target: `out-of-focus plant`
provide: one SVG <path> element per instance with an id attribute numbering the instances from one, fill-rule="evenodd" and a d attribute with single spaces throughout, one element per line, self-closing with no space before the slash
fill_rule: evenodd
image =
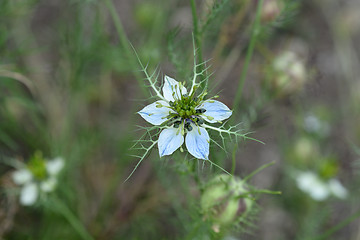
<path id="1" fill-rule="evenodd" d="M 65 163 L 61 156 L 51 160 L 45 161 L 42 156 L 41 152 L 36 152 L 26 165 L 21 166 L 19 169 L 14 172 L 12 176 L 13 180 L 17 185 L 21 186 L 20 199 L 20 203 L 25 206 L 33 205 L 38 201 L 42 201 L 42 198 L 46 198 L 46 194 L 54 191 L 58 183 L 57 176 L 63 168 Z"/>
<path id="2" fill-rule="evenodd" d="M 299 189 L 308 194 L 312 198 L 317 201 L 322 201 L 326 200 L 329 196 L 334 196 L 341 199 L 345 199 L 347 197 L 348 193 L 347 189 L 342 186 L 338 179 L 332 178 L 328 180 L 322 179 L 316 173 L 309 171 L 304 172 L 297 172 L 295 175 L 296 182 Z"/>
<path id="3" fill-rule="evenodd" d="M 279 97 L 283 97 L 288 96 L 302 90 L 304 85 L 308 79 L 305 63 L 295 52 L 291 51 L 282 51 L 276 56 L 266 70 L 267 74 L 265 76 L 264 83 L 267 87 L 275 96 Z"/>

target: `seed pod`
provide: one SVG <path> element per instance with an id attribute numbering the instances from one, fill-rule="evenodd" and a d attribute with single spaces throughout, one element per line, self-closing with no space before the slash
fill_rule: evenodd
<path id="1" fill-rule="evenodd" d="M 233 177 L 225 174 L 221 174 L 212 179 L 208 184 L 201 197 L 201 207 L 205 215 L 206 219 L 210 220 L 214 225 L 214 231 L 220 231 L 222 227 L 230 226 L 237 223 L 247 216 L 253 204 L 253 200 L 251 199 L 245 184 L 240 178 Z"/>

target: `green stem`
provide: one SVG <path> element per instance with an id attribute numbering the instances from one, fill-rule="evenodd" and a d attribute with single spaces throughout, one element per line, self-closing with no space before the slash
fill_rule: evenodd
<path id="1" fill-rule="evenodd" d="M 233 112 L 237 112 L 241 98 L 243 90 L 244 84 L 246 78 L 249 65 L 251 58 L 253 54 L 254 47 L 259 33 L 260 19 L 263 2 L 265 0 L 259 0 L 256 12 L 254 23 L 252 28 L 252 32 L 249 45 L 247 51 L 243 68 L 242 67 L 242 72 L 240 77 L 238 86 L 237 90 L 233 104 Z"/>
<path id="2" fill-rule="evenodd" d="M 231 174 L 233 175 L 235 174 L 236 164 L 236 154 L 238 146 L 236 143 L 233 148 L 232 157 L 232 165 Z"/>
<path id="3" fill-rule="evenodd" d="M 254 190 L 251 190 L 242 195 L 238 196 L 239 198 L 246 197 L 252 194 L 258 193 L 267 194 L 280 195 L 283 193 L 280 191 L 273 191 L 265 189 L 258 189 Z"/>
<path id="4" fill-rule="evenodd" d="M 197 64 L 202 63 L 203 63 L 202 48 L 202 40 L 201 42 L 202 35 L 200 31 L 199 30 L 199 24 L 197 15 L 196 6 L 195 0 L 190 0 L 191 4 L 191 8 L 192 12 L 194 37 L 195 43 L 195 47 L 197 50 L 197 56 L 198 54 L 197 62 L 198 60 Z M 203 64 L 202 64 L 198 66 L 197 72 L 202 72 L 204 68 Z M 201 77 L 201 81 L 206 77 L 204 76 L 199 76 Z M 207 85 L 205 82 L 205 86 Z"/>
<path id="5" fill-rule="evenodd" d="M 360 217 L 360 211 L 357 212 L 351 216 L 350 216 L 333 227 L 320 236 L 313 239 L 318 240 L 324 240 L 329 239 L 329 237 L 337 231 L 339 230 L 350 223 L 356 219 Z"/>
<path id="6" fill-rule="evenodd" d="M 121 44 L 124 48 L 126 52 L 127 55 L 130 56 L 131 51 L 128 44 L 128 39 L 126 35 L 121 21 L 116 11 L 116 9 L 112 1 L 113 0 L 107 0 L 106 3 L 106 4 L 108 8 L 118 34 L 119 39 Z"/>
<path id="7" fill-rule="evenodd" d="M 196 162 L 198 161 L 192 161 L 192 163 L 191 170 L 194 177 L 194 179 L 200 192 L 202 193 L 203 192 L 202 185 L 200 178 L 196 171 Z"/>
<path id="8" fill-rule="evenodd" d="M 52 199 L 53 205 L 52 205 L 48 207 L 52 209 L 56 208 L 58 213 L 64 216 L 64 217 L 69 223 L 77 232 L 81 237 L 82 239 L 87 240 L 94 240 L 94 239 L 86 229 L 79 219 L 75 216 L 72 212 L 64 203 L 57 199 L 54 198 Z"/>
<path id="9" fill-rule="evenodd" d="M 274 164 L 275 164 L 274 160 L 273 162 L 271 162 L 260 167 L 248 175 L 243 179 L 243 182 L 245 182 L 250 179 L 259 172 L 268 167 Z"/>
<path id="10" fill-rule="evenodd" d="M 106 5 L 109 11 L 115 26 L 116 30 L 117 31 L 120 43 L 123 48 L 125 52 L 125 54 L 129 61 L 132 66 L 136 65 L 136 61 L 133 57 L 133 55 L 129 40 L 126 35 L 123 25 L 120 18 L 117 13 L 116 9 L 112 1 L 113 0 L 106 0 Z M 134 71 L 134 74 L 139 83 L 140 86 L 143 94 L 146 96 L 147 94 L 146 88 L 142 82 L 143 79 L 138 71 Z"/>

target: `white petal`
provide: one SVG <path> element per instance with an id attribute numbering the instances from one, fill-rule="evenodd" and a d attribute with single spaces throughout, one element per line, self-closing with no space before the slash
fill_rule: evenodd
<path id="1" fill-rule="evenodd" d="M 330 190 L 335 196 L 339 198 L 344 199 L 347 197 L 348 193 L 346 188 L 344 188 L 342 184 L 336 179 L 332 179 L 330 180 L 329 181 L 329 186 Z"/>
<path id="2" fill-rule="evenodd" d="M 60 157 L 58 157 L 50 161 L 46 162 L 46 168 L 48 173 L 52 176 L 56 175 L 63 169 L 64 165 L 64 159 Z"/>
<path id="3" fill-rule="evenodd" d="M 138 112 L 146 121 L 154 125 L 160 125 L 168 119 L 166 118 L 169 114 L 169 112 L 174 112 L 172 109 L 168 108 L 169 104 L 165 101 L 160 100 L 148 105 Z M 159 105 L 163 107 L 155 107 Z"/>
<path id="4" fill-rule="evenodd" d="M 196 158 L 201 159 L 208 160 L 209 150 L 209 146 L 210 138 L 205 128 L 199 127 L 193 124 L 190 125 L 194 128 L 190 131 L 188 131 L 185 140 L 185 142 L 188 152 Z"/>
<path id="5" fill-rule="evenodd" d="M 207 122 L 213 123 L 224 120 L 228 118 L 232 115 L 232 111 L 224 104 L 218 101 L 214 100 L 211 100 L 203 103 L 199 106 L 196 108 L 198 109 L 202 108 L 206 110 L 207 111 L 203 114 L 204 116 L 204 120 L 209 121 Z"/>
<path id="6" fill-rule="evenodd" d="M 296 181 L 299 188 L 304 191 L 308 191 L 309 187 L 310 189 L 314 181 L 316 181 L 316 175 L 314 173 L 310 172 L 302 172 L 297 175 Z"/>
<path id="7" fill-rule="evenodd" d="M 21 169 L 16 171 L 12 174 L 12 178 L 15 183 L 19 185 L 21 185 L 31 181 L 32 180 L 32 176 L 31 172 L 27 169 Z"/>
<path id="8" fill-rule="evenodd" d="M 36 184 L 34 183 L 31 183 L 27 184 L 22 188 L 20 196 L 20 203 L 25 206 L 33 205 L 36 201 L 38 197 L 38 188 Z"/>
<path id="9" fill-rule="evenodd" d="M 312 189 L 311 189 L 309 193 L 310 195 L 314 200 L 321 201 L 325 200 L 329 195 L 330 193 L 328 187 L 324 184 L 316 184 L 318 185 L 314 185 Z"/>
<path id="10" fill-rule="evenodd" d="M 174 101 L 177 99 L 181 98 L 181 95 L 187 94 L 187 92 L 186 88 L 182 86 L 180 92 L 180 87 L 179 82 L 178 82 L 172 78 L 169 77 L 165 75 L 164 79 L 163 94 L 165 99 L 169 101 Z M 174 95 L 173 97 L 173 93 L 175 93 Z"/>
<path id="11" fill-rule="evenodd" d="M 303 172 L 298 175 L 296 180 L 297 182 L 298 187 L 304 192 L 310 195 L 314 200 L 321 201 L 326 199 L 329 195 L 330 194 L 328 186 L 315 174 L 311 172 Z"/>
<path id="12" fill-rule="evenodd" d="M 320 131 L 322 122 L 315 116 L 313 115 L 309 115 L 305 117 L 304 122 L 305 128 L 308 132 L 312 132 L 316 133 Z"/>
<path id="13" fill-rule="evenodd" d="M 56 178 L 52 177 L 53 178 L 50 178 L 45 181 L 43 181 L 40 185 L 41 190 L 44 192 L 50 192 L 54 190 L 57 184 L 57 182 Z"/>
<path id="14" fill-rule="evenodd" d="M 160 134 L 158 141 L 159 154 L 160 156 L 161 157 L 165 155 L 170 155 L 181 146 L 184 142 L 184 138 L 181 133 L 181 132 L 178 133 L 179 128 L 169 127 L 171 128 L 164 129 Z"/>

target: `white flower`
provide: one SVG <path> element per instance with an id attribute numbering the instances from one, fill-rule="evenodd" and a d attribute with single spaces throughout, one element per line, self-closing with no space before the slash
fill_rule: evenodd
<path id="1" fill-rule="evenodd" d="M 28 165 L 21 169 L 15 171 L 12 175 L 13 181 L 18 185 L 22 186 L 20 193 L 20 203 L 25 206 L 29 206 L 35 204 L 39 197 L 41 193 L 46 193 L 50 192 L 54 190 L 57 184 L 57 176 L 59 172 L 63 169 L 64 165 L 64 160 L 59 157 L 52 160 L 45 162 L 42 158 L 35 163 L 30 161 Z M 45 174 L 38 176 L 39 171 Z M 34 169 L 36 169 L 36 173 Z"/>
<path id="2" fill-rule="evenodd" d="M 292 77 L 301 80 L 305 79 L 306 75 L 305 67 L 303 63 L 299 57 L 295 52 L 290 51 L 286 51 L 282 53 L 274 60 L 274 68 L 278 71 L 280 71 L 288 74 Z"/>
<path id="3" fill-rule="evenodd" d="M 314 172 L 307 171 L 305 172 L 299 172 L 296 177 L 297 187 L 304 192 L 310 195 L 310 197 L 317 201 L 321 201 L 325 200 L 332 195 L 339 198 L 344 199 L 347 195 L 347 191 L 341 184 L 337 179 L 331 179 L 327 182 L 318 177 Z"/>
<path id="4" fill-rule="evenodd" d="M 211 99 L 204 100 L 206 92 L 201 93 L 199 96 L 195 97 L 195 93 L 196 87 L 192 88 L 189 94 L 187 90 L 182 84 L 165 75 L 163 89 L 163 96 L 157 94 L 162 100 L 157 101 L 145 107 L 138 112 L 146 121 L 154 125 L 162 126 L 163 129 L 159 136 L 158 143 L 158 148 L 160 157 L 171 154 L 183 145 L 184 141 L 188 152 L 196 158 L 201 159 L 208 160 L 210 138 L 205 128 L 209 127 L 203 122 L 214 123 L 220 122 L 230 117 L 232 112 L 226 105 L 218 101 Z"/>
<path id="5" fill-rule="evenodd" d="M 310 114 L 311 115 L 307 115 L 304 119 L 304 127 L 307 132 L 312 133 L 316 133 L 322 136 L 326 136 L 329 132 L 330 131 L 328 123 L 324 122 L 314 115 Z"/>
<path id="6" fill-rule="evenodd" d="M 300 189 L 304 192 L 308 193 L 314 200 L 321 201 L 326 199 L 330 194 L 328 187 L 318 176 L 311 172 L 302 172 L 304 173 L 300 173 L 296 179 L 297 184 L 299 188 Z"/>
<path id="7" fill-rule="evenodd" d="M 330 179 L 329 182 L 329 188 L 331 193 L 335 196 L 339 198 L 344 199 L 347 197 L 348 193 L 347 189 L 343 187 L 341 183 L 336 179 Z"/>
<path id="8" fill-rule="evenodd" d="M 287 95 L 295 92 L 301 89 L 307 80 L 306 67 L 303 60 L 301 59 L 299 55 L 294 52 L 289 50 L 285 50 L 280 53 L 274 60 L 272 63 L 272 70 L 274 73 L 273 78 L 271 78 L 271 84 L 279 93 Z"/>

